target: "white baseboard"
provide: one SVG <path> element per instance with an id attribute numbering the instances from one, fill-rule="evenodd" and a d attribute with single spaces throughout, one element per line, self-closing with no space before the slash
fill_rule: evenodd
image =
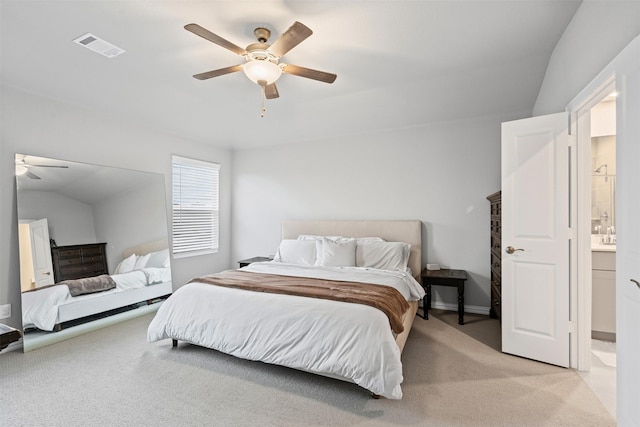
<path id="1" fill-rule="evenodd" d="M 464 312 L 467 313 L 477 314 L 484 315 L 490 315 L 490 307 L 484 306 L 468 305 L 464 305 Z M 453 311 L 458 311 L 458 305 L 449 303 L 440 302 L 436 302 L 432 301 L 432 309 L 437 309 Z"/>

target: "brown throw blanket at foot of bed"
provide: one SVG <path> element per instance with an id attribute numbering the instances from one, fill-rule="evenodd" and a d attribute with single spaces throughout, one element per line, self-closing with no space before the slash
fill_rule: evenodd
<path id="1" fill-rule="evenodd" d="M 399 334 L 404 330 L 402 318 L 409 305 L 400 292 L 393 287 L 381 285 L 364 283 L 320 279 L 248 272 L 239 270 L 230 270 L 197 278 L 190 281 L 254 291 L 302 296 L 369 305 L 383 311 L 389 319 L 390 325 L 393 331 Z"/>
<path id="2" fill-rule="evenodd" d="M 72 297 L 87 294 L 105 291 L 112 289 L 116 287 L 116 282 L 107 274 L 103 275 L 85 278 L 61 281 L 56 284 L 59 285 L 67 285 Z"/>

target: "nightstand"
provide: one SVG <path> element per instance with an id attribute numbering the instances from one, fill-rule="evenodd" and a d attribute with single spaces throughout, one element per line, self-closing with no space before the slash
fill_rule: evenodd
<path id="1" fill-rule="evenodd" d="M 4 349 L 10 344 L 20 339 L 21 335 L 20 331 L 16 329 L 0 323 L 0 352 Z"/>
<path id="2" fill-rule="evenodd" d="M 239 267 L 241 268 L 255 262 L 259 262 L 272 261 L 274 257 L 267 257 L 259 256 L 257 257 L 256 257 L 245 259 L 238 261 Z"/>
<path id="3" fill-rule="evenodd" d="M 423 318 L 428 320 L 428 311 L 431 307 L 431 285 L 442 286 L 453 286 L 458 288 L 458 324 L 464 325 L 464 285 L 467 278 L 467 274 L 465 270 L 444 269 L 436 270 L 430 270 L 424 269 L 421 273 L 422 285 L 426 293 L 423 299 Z"/>

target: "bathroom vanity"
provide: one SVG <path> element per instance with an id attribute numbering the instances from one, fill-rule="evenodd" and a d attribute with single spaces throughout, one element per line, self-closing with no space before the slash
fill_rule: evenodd
<path id="1" fill-rule="evenodd" d="M 594 245 L 592 248 L 592 338 L 615 342 L 616 324 L 616 254 L 614 245 Z"/>

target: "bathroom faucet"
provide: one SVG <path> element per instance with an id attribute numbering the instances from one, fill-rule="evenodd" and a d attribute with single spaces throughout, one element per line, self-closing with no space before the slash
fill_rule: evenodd
<path id="1" fill-rule="evenodd" d="M 609 243 L 613 245 L 616 244 L 615 226 L 610 226 L 610 230 Z"/>
<path id="2" fill-rule="evenodd" d="M 611 226 L 607 226 L 606 237 L 606 239 L 603 235 L 601 238 L 601 242 L 602 244 L 611 245 L 615 244 L 615 227 Z"/>

